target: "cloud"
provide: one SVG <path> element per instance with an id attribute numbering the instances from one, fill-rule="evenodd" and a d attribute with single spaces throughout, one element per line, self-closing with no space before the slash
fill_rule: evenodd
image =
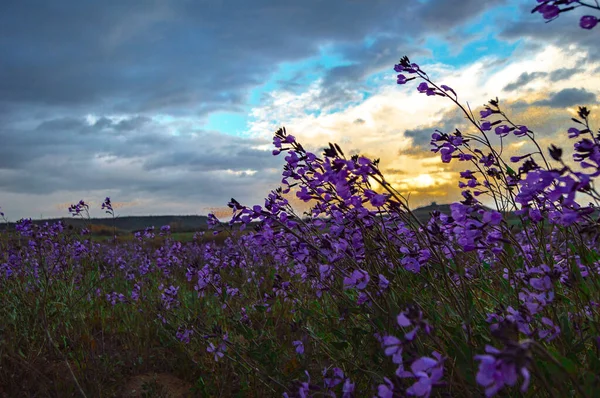
<path id="1" fill-rule="evenodd" d="M 554 108 L 564 108 L 578 105 L 583 106 L 597 102 L 596 94 L 589 92 L 584 89 L 568 88 L 555 93 L 548 99 L 534 102 L 534 105 L 547 106 Z"/>
<path id="2" fill-rule="evenodd" d="M 502 4 L 506 1 L 478 0 L 462 0 L 459 8 L 455 0 L 431 0 L 426 2 L 421 3 L 417 9 L 418 22 L 432 29 L 436 32 L 444 32 L 468 21 L 474 17 L 481 14 L 488 9 Z"/>
<path id="3" fill-rule="evenodd" d="M 0 204 L 15 216 L 28 216 L 30 212 L 57 215 L 53 204 L 112 195 L 114 200 L 138 204 L 131 211 L 200 213 L 202 206 L 220 206 L 233 196 L 247 203 L 259 203 L 268 191 L 279 186 L 282 157 L 270 156 L 271 134 L 283 124 L 310 149 L 319 152 L 327 142 L 338 142 L 347 153 L 362 153 L 380 159 L 396 185 L 413 193 L 418 200 L 426 200 L 427 192 L 450 199 L 456 192 L 452 169 L 427 150 L 432 130 L 452 131 L 465 123 L 445 99 L 422 96 L 411 87 L 396 86 L 392 67 L 404 53 L 413 60 L 430 59 L 440 51 L 423 45 L 437 38 L 457 57 L 460 45 L 487 37 L 468 28 L 469 22 L 485 23 L 494 7 L 506 5 L 508 1 L 464 1 L 459 8 L 453 0 L 345 0 L 290 2 L 267 0 L 249 6 L 247 2 L 134 0 L 127 3 L 127 11 L 118 0 L 103 2 L 46 2 L 30 7 L 21 2 L 6 4 L 0 16 L 0 170 Z M 514 19 L 502 22 L 499 39 L 521 43 L 513 54 L 499 57 L 490 54 L 457 70 L 451 65 L 431 62 L 426 66 L 436 80 L 451 86 L 474 108 L 505 90 L 503 101 L 532 126 L 538 126 L 545 135 L 553 138 L 562 119 L 548 113 L 548 107 L 594 101 L 599 87 L 596 36 L 579 28 L 571 15 L 545 25 L 539 16 L 529 16 L 528 3 Z M 250 122 L 243 136 L 205 127 L 212 113 L 222 111 L 248 115 Z M 272 77 L 287 65 L 305 65 L 284 78 Z M 527 94 L 505 83 L 527 82 Z M 264 92 L 251 107 L 249 98 L 258 88 Z"/>
<path id="4" fill-rule="evenodd" d="M 193 123 L 177 122 L 162 122 L 149 118 L 134 117 L 122 119 L 103 117 L 90 124 L 85 119 L 62 118 L 45 121 L 30 129 L 0 126 L 0 138 L 4 144 L 0 147 L 0 186 L 4 206 L 10 205 L 4 199 L 8 197 L 31 195 L 48 197 L 62 195 L 72 201 L 79 200 L 75 192 L 112 192 L 116 201 L 141 195 L 167 201 L 197 201 L 206 205 L 227 202 L 232 195 L 245 199 L 258 200 L 276 186 L 282 159 L 272 156 L 270 150 L 260 149 L 269 146 L 269 141 L 261 139 L 246 139 L 216 132 L 194 129 Z M 169 135 L 174 124 L 179 135 Z M 70 196 L 64 192 L 73 192 Z M 48 214 L 54 211 L 46 209 Z"/>
<path id="5" fill-rule="evenodd" d="M 295 136 L 305 147 L 320 148 L 328 142 L 337 142 L 347 154 L 359 153 L 375 158 L 381 158 L 381 167 L 390 182 L 403 193 L 409 195 L 412 206 L 428 204 L 434 199 L 441 203 L 460 199 L 460 190 L 457 186 L 457 172 L 469 166 L 458 162 L 447 164 L 442 163 L 438 154 L 431 154 L 429 143 L 431 135 L 436 129 L 445 132 L 452 132 L 457 128 L 465 134 L 477 134 L 477 130 L 465 119 L 465 115 L 448 100 L 440 97 L 428 97 L 417 92 L 415 84 L 395 85 L 394 72 L 390 71 L 390 81 L 382 82 L 369 98 L 341 110 L 306 116 L 302 109 L 313 106 L 322 88 L 317 83 L 299 97 L 273 92 L 270 100 L 253 110 L 253 126 L 267 127 L 276 112 L 275 120 L 284 120 L 287 131 Z M 436 63 L 422 63 L 421 67 L 439 84 L 447 84 L 457 91 L 460 103 L 467 109 L 471 109 L 477 120 L 483 104 L 501 92 L 508 82 L 516 82 L 525 71 L 530 74 L 536 73 L 542 64 L 547 72 L 530 82 L 530 91 L 517 90 L 504 94 L 500 101 L 502 108 L 514 123 L 526 125 L 535 132 L 543 149 L 553 143 L 566 146 L 565 133 L 571 123 L 569 110 L 554 111 L 540 104 L 545 102 L 566 105 L 564 92 L 569 94 L 572 87 L 584 85 L 589 88 L 586 93 L 600 89 L 600 76 L 589 76 L 598 65 L 592 63 L 579 67 L 581 71 L 551 83 L 551 74 L 566 75 L 565 69 L 577 69 L 578 57 L 565 62 L 565 56 L 570 50 L 552 46 L 505 60 L 488 56 L 460 69 Z M 510 136 L 504 143 L 504 153 L 508 157 L 533 151 L 536 147 Z M 488 135 L 494 145 L 499 145 L 499 139 L 492 133 Z M 489 73 L 491 63 L 503 66 Z M 550 92 L 547 87 L 553 87 L 557 92 Z M 359 117 L 362 123 L 354 123 Z"/>
<path id="6" fill-rule="evenodd" d="M 420 126 L 415 129 L 409 129 L 404 132 L 404 136 L 412 139 L 412 146 L 408 151 L 404 151 L 404 153 L 415 153 L 418 151 L 428 150 L 431 139 L 431 135 L 437 130 L 446 133 L 453 133 L 458 128 L 466 125 L 464 115 L 454 111 L 443 114 L 439 123 L 434 123 L 427 126 Z"/>
<path id="7" fill-rule="evenodd" d="M 576 68 L 562 68 L 552 71 L 549 76 L 550 76 L 550 80 L 555 81 L 563 80 L 568 79 L 572 76 L 578 73 L 580 73 L 584 71 L 584 69 L 579 67 L 574 67 Z M 593 73 L 597 73 L 596 71 Z"/>
<path id="8" fill-rule="evenodd" d="M 517 2 L 517 11 L 512 13 L 512 20 L 503 21 L 502 27 L 498 34 L 499 39 L 514 41 L 523 41 L 529 45 L 521 50 L 526 51 L 551 45 L 558 46 L 568 51 L 565 55 L 565 60 L 576 58 L 578 53 L 587 52 L 589 61 L 596 61 L 600 59 L 600 55 L 597 50 L 597 36 L 596 32 L 580 29 L 578 22 L 581 17 L 589 13 L 585 7 L 581 7 L 563 14 L 558 18 L 548 23 L 544 23 L 542 15 L 538 13 L 532 14 L 531 10 L 536 6 L 530 2 Z"/>
<path id="9" fill-rule="evenodd" d="M 298 61 L 317 55 L 323 46 L 340 45 L 343 54 L 355 60 L 356 66 L 333 71 L 331 79 L 338 81 L 364 75 L 375 65 L 385 65 L 397 56 L 397 48 L 402 42 L 397 27 L 404 26 L 418 36 L 426 35 L 430 29 L 417 24 L 410 15 L 413 9 L 421 15 L 428 11 L 415 6 L 413 1 L 358 1 L 334 0 L 326 2 L 311 0 L 298 4 L 269 0 L 249 7 L 245 1 L 237 0 L 226 3 L 207 1 L 187 2 L 137 1 L 128 2 L 128 12 L 123 12 L 121 2 L 114 1 L 92 4 L 77 2 L 49 3 L 33 7 L 17 3 L 4 7 L 0 20 L 0 36 L 11 39 L 0 42 L 2 79 L 0 83 L 0 104 L 5 103 L 86 109 L 99 113 L 132 113 L 155 112 L 198 115 L 220 110 L 239 110 L 245 103 L 249 90 L 265 81 L 280 63 Z M 382 36 L 372 50 L 364 50 L 362 42 L 366 35 Z M 464 9 L 465 16 L 477 15 L 479 11 Z M 387 54 L 377 59 L 377 53 Z M 374 58 L 369 64 L 364 61 Z"/>
<path id="10" fill-rule="evenodd" d="M 535 72 L 531 73 L 523 72 L 514 82 L 510 83 L 504 87 L 503 91 L 512 91 L 517 89 L 521 89 L 521 88 L 529 83 L 534 80 L 547 75 L 546 73 L 542 72 Z"/>

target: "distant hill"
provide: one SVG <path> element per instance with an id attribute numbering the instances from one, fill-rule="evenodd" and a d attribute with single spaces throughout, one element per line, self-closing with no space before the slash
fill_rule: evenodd
<path id="1" fill-rule="evenodd" d="M 430 218 L 430 213 L 433 211 L 438 211 L 441 213 L 449 215 L 451 214 L 450 205 L 448 204 L 437 204 L 433 203 L 430 205 L 414 209 L 411 209 L 412 213 L 416 216 L 419 221 L 424 222 L 428 221 Z"/>
<path id="2" fill-rule="evenodd" d="M 37 220 L 32 220 L 33 223 L 38 225 L 46 223 L 52 224 L 61 221 L 66 225 L 71 225 L 76 228 L 83 228 L 85 225 L 107 227 L 112 229 L 114 226 L 120 233 L 129 233 L 141 230 L 153 226 L 157 229 L 164 225 L 170 225 L 173 232 L 188 232 L 206 230 L 208 225 L 206 216 L 201 216 L 194 215 L 190 216 L 128 216 L 118 217 L 114 219 L 108 218 L 93 218 L 89 220 L 83 220 L 80 218 L 69 217 Z M 9 223 L 9 226 L 13 227 L 15 223 Z"/>
<path id="3" fill-rule="evenodd" d="M 125 234 L 143 230 L 148 227 L 153 226 L 157 229 L 164 225 L 171 225 L 171 232 L 192 232 L 208 230 L 207 216 L 192 215 L 188 216 L 184 216 L 164 215 L 165 216 L 124 216 L 113 219 L 109 218 L 93 218 L 89 220 L 83 220 L 79 218 L 67 218 L 69 217 L 37 220 L 31 220 L 35 224 L 42 224 L 47 223 L 52 224 L 56 222 L 61 221 L 67 225 L 71 225 L 76 228 L 81 228 L 85 225 L 96 226 L 97 231 L 103 231 L 107 233 L 115 226 L 119 234 Z M 413 214 L 423 223 L 429 220 L 431 212 L 436 210 L 449 215 L 451 214 L 450 205 L 433 203 L 430 205 L 417 208 L 412 210 Z M 514 214 L 509 213 L 507 219 L 518 219 Z M 16 224 L 12 222 L 8 224 L 12 228 Z"/>
<path id="4" fill-rule="evenodd" d="M 433 203 L 430 205 L 422 207 L 412 210 L 413 214 L 422 222 L 427 222 L 430 218 L 430 213 L 436 210 L 444 214 L 451 215 L 451 210 L 449 204 L 439 204 Z M 515 223 L 519 221 L 519 217 L 512 212 L 504 212 L 504 219 L 510 223 Z M 482 207 L 489 211 L 494 209 L 484 206 Z"/>

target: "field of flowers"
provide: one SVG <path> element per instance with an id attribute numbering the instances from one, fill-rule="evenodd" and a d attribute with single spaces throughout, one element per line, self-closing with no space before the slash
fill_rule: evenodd
<path id="1" fill-rule="evenodd" d="M 464 162 L 459 181 L 464 200 L 451 204 L 451 215 L 434 212 L 426 223 L 411 214 L 406 198 L 389 184 L 374 159 L 347 155 L 334 143 L 321 154 L 310 153 L 283 127 L 274 134 L 274 155 L 285 156 L 282 187 L 271 192 L 263 204 L 247 207 L 231 199 L 232 217 L 226 224 L 209 215 L 209 223 L 221 240 L 196 239 L 184 243 L 172 238 L 168 227 L 138 233 L 131 241 L 97 243 L 86 230 L 70 229 L 61 224 L 37 226 L 22 219 L 14 230 L 3 230 L 0 246 L 0 396 L 109 397 L 113 396 L 362 397 L 444 396 L 451 397 L 510 396 L 592 397 L 600 396 L 600 224 L 595 178 L 600 175 L 600 136 L 589 127 L 589 111 L 582 106 L 567 133 L 573 142 L 575 168 L 566 164 L 560 147 L 539 148 L 533 131 L 509 120 L 496 99 L 488 102 L 477 118 L 459 102 L 454 89 L 434 82 L 405 56 L 395 67 L 399 84 L 416 84 L 419 93 L 442 96 L 455 103 L 472 124 L 472 132 L 435 132 L 430 143 L 443 162 Z M 490 138 L 510 136 L 531 142 L 537 151 L 504 160 Z M 550 20 L 583 1 L 539 1 L 535 10 Z M 309 214 L 297 215 L 286 198 L 290 193 L 313 205 Z M 74 216 L 85 216 L 89 206 L 82 201 L 69 208 Z M 592 30 L 598 18 L 585 16 L 579 26 Z M 508 211 L 518 214 L 520 225 L 506 223 Z M 480 204 L 483 198 L 496 205 L 494 211 Z M 113 215 L 109 197 L 101 208 Z"/>

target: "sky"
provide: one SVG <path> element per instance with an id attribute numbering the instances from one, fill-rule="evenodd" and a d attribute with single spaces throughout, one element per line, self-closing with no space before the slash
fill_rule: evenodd
<path id="1" fill-rule="evenodd" d="M 588 106 L 598 127 L 600 88 L 600 31 L 579 29 L 579 9 L 548 23 L 530 10 L 537 4 L 532 0 L 284 0 L 56 1 L 3 1 L 0 14 L 0 205 L 9 220 L 68 216 L 67 207 L 81 199 L 92 204 L 92 216 L 101 216 L 100 203 L 109 195 L 122 215 L 204 214 L 221 211 L 232 197 L 245 205 L 262 204 L 266 195 L 281 184 L 283 157 L 272 156 L 272 135 L 282 125 L 307 148 L 316 152 L 335 141 L 347 152 L 381 159 L 381 168 L 389 181 L 408 197 L 412 207 L 458 200 L 458 165 L 444 163 L 430 151 L 429 139 L 436 128 L 448 133 L 458 128 L 468 132 L 469 126 L 450 100 L 417 93 L 416 84 L 398 85 L 393 67 L 404 54 L 423 68 L 437 83 L 450 85 L 474 112 L 496 96 L 515 123 L 529 126 L 543 145 L 568 143 L 565 135 L 578 106 Z M 529 143 L 516 141 L 505 143 L 507 153 L 526 153 Z"/>

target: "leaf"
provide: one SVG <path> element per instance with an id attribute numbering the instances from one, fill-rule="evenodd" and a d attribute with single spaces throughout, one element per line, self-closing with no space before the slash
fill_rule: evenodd
<path id="1" fill-rule="evenodd" d="M 548 350 L 553 356 L 562 366 L 570 375 L 578 375 L 579 371 L 577 363 L 569 358 L 562 355 L 552 347 L 549 347 Z"/>
<path id="2" fill-rule="evenodd" d="M 579 124 L 583 124 L 582 122 L 574 118 L 571 118 L 572 122 L 573 120 L 574 122 Z"/>
<path id="3" fill-rule="evenodd" d="M 508 170 L 506 170 L 509 176 L 516 176 L 516 172 L 509 166 L 507 164 L 506 169 Z"/>
<path id="4" fill-rule="evenodd" d="M 375 324 L 380 330 L 384 330 L 385 328 L 384 322 L 383 322 L 381 318 L 378 317 L 373 320 Z"/>
<path id="5" fill-rule="evenodd" d="M 332 342 L 331 345 L 335 348 L 341 351 L 346 349 L 349 345 L 347 341 L 339 341 L 335 342 Z"/>

